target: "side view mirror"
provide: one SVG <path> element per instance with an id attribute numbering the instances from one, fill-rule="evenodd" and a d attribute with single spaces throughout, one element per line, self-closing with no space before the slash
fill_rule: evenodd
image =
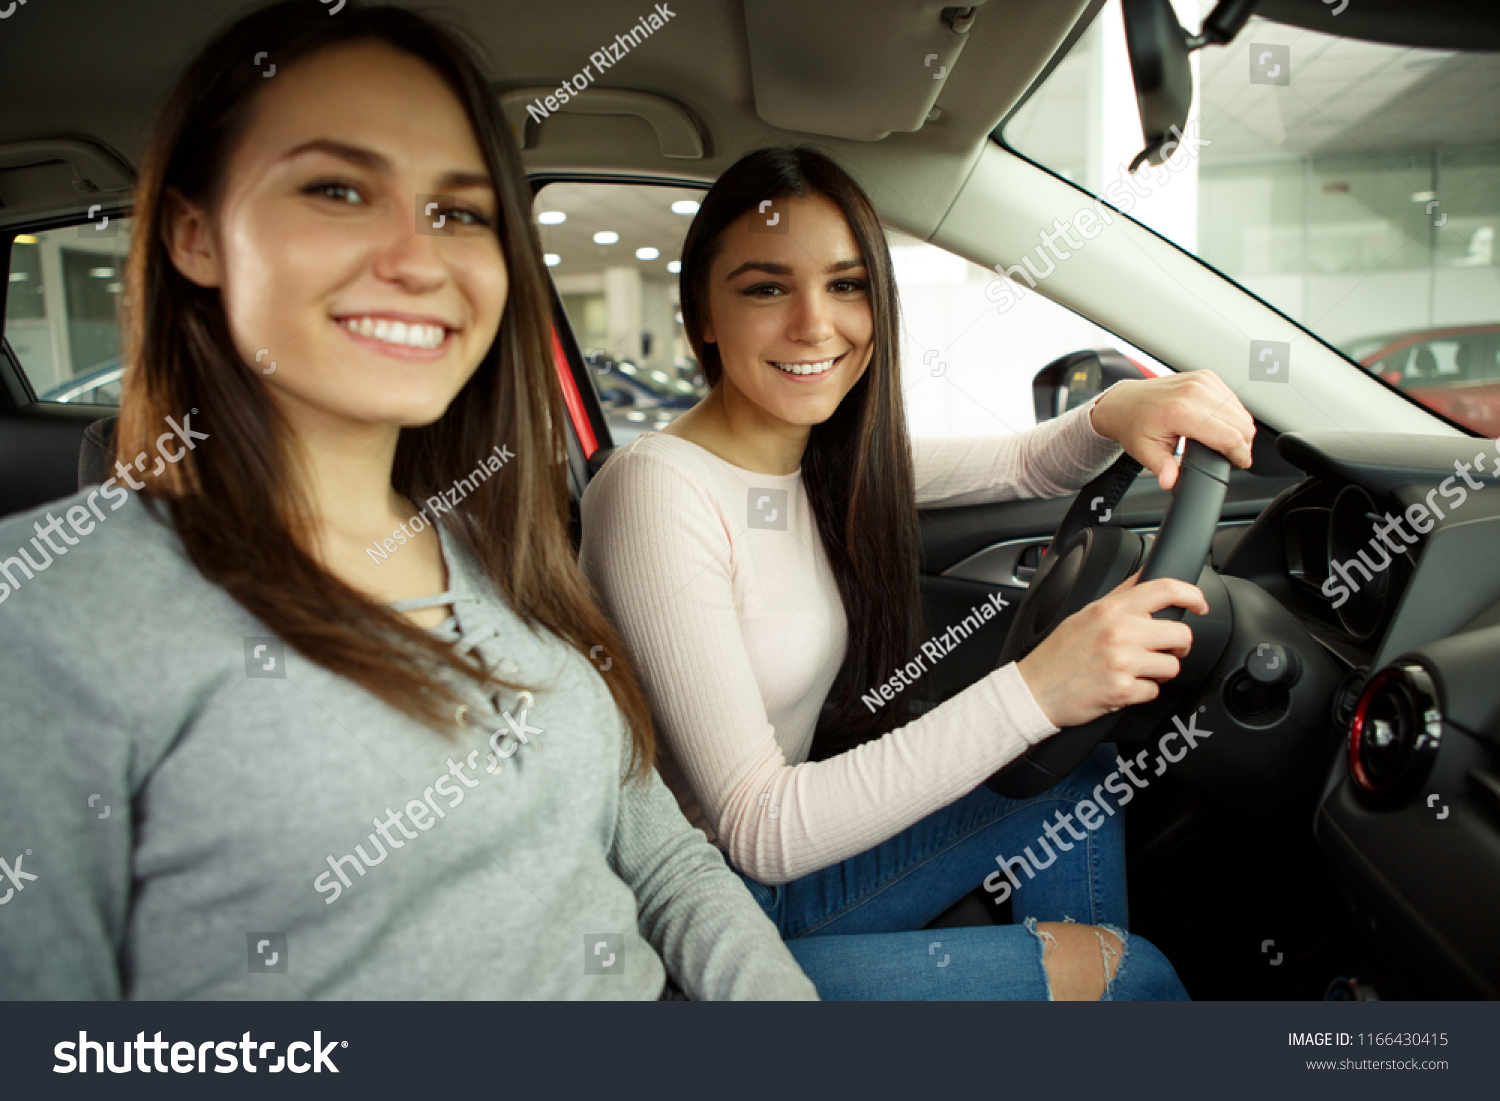
<path id="1" fill-rule="evenodd" d="M 1033 378 L 1033 390 L 1035 417 L 1038 424 L 1085 404 L 1115 382 L 1127 379 L 1142 379 L 1150 377 L 1126 356 L 1111 348 L 1083 350 L 1064 355 L 1041 369 Z"/>
<path id="2" fill-rule="evenodd" d="M 1145 146 L 1129 167 L 1132 172 L 1143 162 L 1158 166 L 1171 153 L 1163 154 L 1163 145 L 1178 142 L 1192 104 L 1192 86 L 1189 53 L 1206 45 L 1222 45 L 1232 40 L 1252 14 L 1257 0 L 1221 0 L 1204 21 L 1200 34 L 1192 35 L 1179 25 L 1170 0 L 1121 0 L 1124 28 Z"/>

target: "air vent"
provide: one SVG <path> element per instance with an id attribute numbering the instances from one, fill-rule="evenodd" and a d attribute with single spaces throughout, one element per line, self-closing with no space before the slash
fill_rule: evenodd
<path id="1" fill-rule="evenodd" d="M 1367 802 L 1386 808 L 1400 805 L 1421 789 L 1427 778 L 1441 744 L 1443 719 L 1434 683 L 1424 667 L 1414 662 L 1402 662 L 1378 672 L 1363 690 L 1351 717 L 1348 747 L 1351 776 Z"/>

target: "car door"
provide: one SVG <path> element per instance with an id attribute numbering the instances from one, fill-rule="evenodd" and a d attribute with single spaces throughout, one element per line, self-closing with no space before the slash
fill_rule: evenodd
<path id="1" fill-rule="evenodd" d="M 927 679 L 916 688 L 916 711 L 932 707 L 972 684 L 994 668 L 1008 629 L 1044 550 L 1072 502 L 1072 496 L 1048 500 L 1029 500 L 924 510 L 919 514 L 922 549 L 921 586 L 925 638 L 941 635 L 957 624 L 979 625 L 957 646 L 931 665 Z M 1233 470 L 1212 557 L 1220 565 L 1248 525 L 1280 493 L 1302 481 L 1303 473 L 1285 463 L 1275 452 L 1274 433 L 1259 425 L 1251 470 Z M 1110 515 L 1108 523 L 1154 534 L 1171 499 L 1145 471 Z M 987 621 L 975 613 L 988 602 L 999 611 Z"/>

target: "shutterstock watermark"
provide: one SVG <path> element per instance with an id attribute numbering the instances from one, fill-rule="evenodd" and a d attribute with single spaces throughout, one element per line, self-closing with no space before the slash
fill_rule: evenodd
<path id="1" fill-rule="evenodd" d="M 974 607 L 960 622 L 949 627 L 943 633 L 933 636 L 923 643 L 918 654 L 903 666 L 898 668 L 888 680 L 862 696 L 861 700 L 872 714 L 885 702 L 892 702 L 905 688 L 914 686 L 930 667 L 923 658 L 933 665 L 952 652 L 986 622 L 994 618 L 1000 609 L 1008 606 L 1008 602 L 998 592 Z"/>
<path id="2" fill-rule="evenodd" d="M 1174 125 L 1170 130 L 1174 137 L 1163 144 L 1164 164 L 1155 168 L 1144 168 L 1133 175 L 1124 164 L 1118 166 L 1118 175 L 1087 208 L 1078 210 L 1067 223 L 1054 217 L 1052 232 L 1042 230 L 1038 245 L 1016 265 L 995 264 L 995 271 L 1006 278 L 994 280 L 985 289 L 985 298 L 998 303 L 997 312 L 1003 315 L 1024 298 L 1026 291 L 1018 284 L 1023 278 L 1031 291 L 1056 270 L 1056 264 L 1065 261 L 1102 233 L 1105 226 L 1114 225 L 1114 218 L 1103 200 L 1108 200 L 1121 213 L 1128 214 L 1140 199 L 1149 198 L 1156 189 L 1197 159 L 1200 150 L 1213 142 L 1198 136 L 1199 119 L 1189 119 L 1185 133 Z M 1058 245 L 1059 238 L 1069 247 L 1064 249 Z"/>
<path id="3" fill-rule="evenodd" d="M 0 10 L 0 20 L 7 19 L 14 14 L 19 6 L 24 6 L 28 0 L 13 0 L 9 5 Z"/>
<path id="4" fill-rule="evenodd" d="M 76 1040 L 64 1040 L 54 1045 L 54 1073 L 63 1074 L 91 1073 L 167 1073 L 234 1073 L 240 1070 L 253 1074 L 263 1069 L 269 1073 L 341 1073 L 330 1056 L 335 1048 L 348 1048 L 348 1040 L 323 1042 L 321 1030 L 314 1030 L 311 1042 L 297 1040 L 286 1045 L 285 1053 L 270 1061 L 277 1047 L 277 1041 L 255 1041 L 247 1030 L 239 1040 L 190 1042 L 163 1040 L 161 1031 L 154 1032 L 154 1040 L 146 1041 L 144 1031 L 137 1033 L 135 1039 L 119 1041 L 121 1060 L 115 1061 L 116 1041 L 91 1040 L 87 1031 L 79 1031 Z"/>
<path id="5" fill-rule="evenodd" d="M 1321 587 L 1322 594 L 1333 601 L 1332 608 L 1337 609 L 1361 588 L 1361 580 L 1356 580 L 1355 573 L 1367 584 L 1391 565 L 1395 555 L 1404 554 L 1408 547 L 1419 543 L 1419 536 L 1427 533 L 1446 515 L 1435 499 L 1441 494 L 1451 512 L 1461 508 L 1467 500 L 1469 491 L 1483 488 L 1485 484 L 1470 476 L 1470 470 L 1485 471 L 1485 455 L 1482 451 L 1476 454 L 1472 463 L 1454 461 L 1455 472 L 1426 494 L 1425 503 L 1413 502 L 1402 515 L 1394 516 L 1386 512 L 1383 526 L 1377 517 L 1369 543 L 1369 554 L 1362 548 L 1355 558 L 1342 562 L 1336 560 L 1330 561 L 1330 574 Z M 1411 524 L 1417 535 L 1408 534 L 1402 524 L 1403 520 Z M 1496 475 L 1500 477 L 1500 460 L 1496 461 Z M 1500 440 L 1495 449 L 1500 453 Z M 1392 535 L 1400 536 L 1399 544 Z"/>
<path id="6" fill-rule="evenodd" d="M 46 523 L 35 521 L 33 527 L 37 534 L 29 541 L 39 560 L 34 560 L 25 545 L 19 546 L 17 555 L 0 560 L 0 604 L 23 586 L 16 570 L 28 581 L 51 566 L 55 557 L 60 558 L 108 517 L 95 501 L 101 496 L 110 502 L 110 512 L 118 511 L 130 497 L 113 476 L 90 492 L 84 505 L 74 505 L 68 508 L 61 519 L 47 512 Z M 209 438 L 209 434 L 191 429 L 191 415 L 199 412 L 195 407 L 179 424 L 171 416 L 165 419 L 170 428 L 155 440 L 157 455 L 151 474 L 158 477 L 170 464 L 178 462 L 201 441 Z M 115 466 L 118 478 L 133 490 L 143 489 L 146 484 L 132 477 L 132 471 L 145 472 L 148 453 L 140 452 L 132 466 L 117 460 Z M 64 520 L 75 535 L 69 535 L 63 528 Z M 62 542 L 53 542 L 53 535 Z"/>
<path id="7" fill-rule="evenodd" d="M 389 854 L 432 828 L 463 802 L 467 791 L 480 787 L 480 779 L 469 775 L 467 770 L 479 771 L 477 748 L 461 761 L 447 758 L 448 769 L 424 789 L 421 798 L 413 798 L 400 810 L 385 807 L 386 818 L 372 818 L 375 829 L 367 838 L 377 855 L 366 854 L 362 843 L 354 846 L 354 852 L 340 857 L 329 855 L 325 858 L 330 870 L 320 874 L 313 883 L 316 892 L 329 895 L 324 903 L 331 906 L 354 882 L 346 873 L 345 867 L 363 877 L 367 869 L 383 863 Z M 501 713 L 506 725 L 490 733 L 489 744 L 491 749 L 484 772 L 493 776 L 503 772 L 505 762 L 523 746 L 532 744 L 530 735 L 544 733 L 543 729 L 529 724 L 528 714 L 535 701 L 530 693 L 523 691 L 518 694 L 524 706 L 519 707 L 519 719 L 507 711 Z M 514 744 L 502 749 L 502 741 L 513 738 Z M 420 833 L 409 830 L 408 822 Z"/>
<path id="8" fill-rule="evenodd" d="M 1088 831 L 1097 830 L 1116 809 L 1104 795 L 1105 790 L 1118 797 L 1118 807 L 1124 808 L 1134 797 L 1137 789 L 1149 787 L 1150 780 L 1136 774 L 1136 770 L 1145 768 L 1149 749 L 1143 749 L 1132 759 L 1117 757 L 1117 769 L 1093 789 L 1092 797 L 1075 802 L 1071 812 L 1058 810 L 1055 821 L 1046 822 L 1036 844 L 1046 857 L 1044 862 L 1029 844 L 1021 854 L 1010 858 L 1002 854 L 995 857 L 1001 871 L 990 874 L 983 882 L 984 889 L 993 895 L 995 904 L 1003 903 L 1023 885 L 1015 873 L 1017 867 L 1026 873 L 1027 881 L 1056 862 L 1058 852 L 1072 851 L 1074 843 L 1086 840 L 1089 833 L 1078 831 L 1073 824 L 1075 819 Z M 1197 743 L 1197 739 L 1209 737 L 1213 732 L 1196 725 L 1202 707 L 1185 723 L 1175 715 L 1172 719 L 1175 729 L 1162 736 L 1157 745 L 1158 755 L 1152 778 L 1163 775 L 1168 764 L 1180 761 Z M 1178 738 L 1183 746 L 1174 754 L 1166 746 Z M 1064 829 L 1072 840 L 1062 837 Z"/>
<path id="9" fill-rule="evenodd" d="M 33 853 L 29 848 L 24 853 L 17 855 L 13 863 L 8 863 L 0 857 L 0 886 L 6 886 L 4 894 L 0 896 L 0 905 L 9 904 L 18 891 L 24 891 L 27 881 L 33 882 L 39 879 L 39 875 L 23 871 L 23 859 Z"/>

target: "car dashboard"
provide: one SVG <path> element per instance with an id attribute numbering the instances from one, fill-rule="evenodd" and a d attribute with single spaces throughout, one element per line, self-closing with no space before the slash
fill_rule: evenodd
<path id="1" fill-rule="evenodd" d="M 1500 997 L 1500 941 L 1489 926 L 1500 910 L 1500 496 L 1496 447 L 1487 439 L 1377 434 L 1309 433 L 1283 435 L 1278 450 L 1309 477 L 1280 496 L 1257 520 L 1220 572 L 1259 586 L 1293 617 L 1303 632 L 1301 666 L 1340 674 L 1327 717 L 1331 731 L 1314 821 L 1315 836 L 1352 905 L 1370 927 L 1383 959 L 1401 975 L 1401 988 L 1426 997 Z"/>

